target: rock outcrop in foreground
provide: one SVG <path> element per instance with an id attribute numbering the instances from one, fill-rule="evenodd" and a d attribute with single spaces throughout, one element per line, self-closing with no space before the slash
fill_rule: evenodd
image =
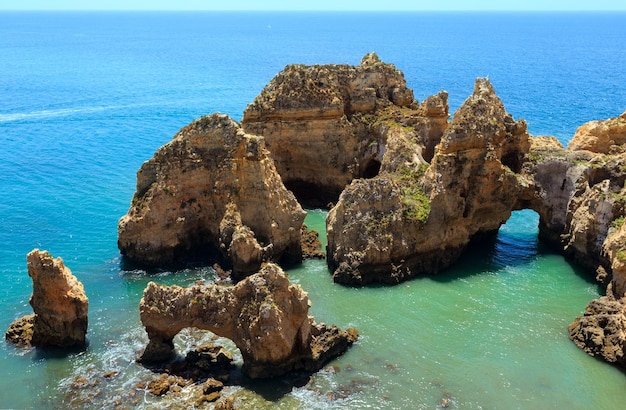
<path id="1" fill-rule="evenodd" d="M 88 323 L 88 300 L 85 294 L 83 286 L 65 265 L 60 257 L 55 259 L 47 252 L 36 249 L 27 254 L 27 261 L 28 273 L 33 282 L 33 291 L 30 301 L 34 314 L 26 316 L 16 321 L 11 325 L 6 334 L 7 340 L 20 346 L 79 348 L 85 346 Z"/>
<path id="2" fill-rule="evenodd" d="M 151 159 L 143 164 L 137 175 L 137 188 L 128 213 L 120 219 L 118 229 L 118 246 L 122 254 L 134 262 L 149 267 L 187 265 L 197 258 L 203 261 L 221 257 L 231 265 L 235 276 L 244 276 L 259 269 L 262 262 L 284 260 L 299 262 L 301 258 L 300 234 L 305 213 L 291 192 L 286 190 L 261 137 L 245 134 L 236 122 L 225 115 L 214 114 L 197 119 L 179 131 L 172 141 L 160 148 Z"/>
<path id="3" fill-rule="evenodd" d="M 407 85 L 403 73 L 393 65 L 382 62 L 373 52 L 365 56 L 359 66 L 341 65 L 290 65 L 276 75 L 244 112 L 242 126 L 246 132 L 263 136 L 274 159 L 279 173 L 287 187 L 294 192 L 301 202 L 310 206 L 324 207 L 330 202 L 335 202 L 345 187 L 355 178 L 370 178 L 377 174 L 385 151 L 387 123 L 395 123 L 394 118 L 401 117 L 405 120 L 403 126 L 417 130 L 413 136 L 424 145 L 425 156 L 432 155 L 432 150 L 445 128 L 448 119 L 447 94 L 443 93 L 419 107 Z"/>
<path id="4" fill-rule="evenodd" d="M 173 337 L 185 327 L 204 329 L 232 340 L 240 350 L 244 360 L 243 371 L 252 378 L 262 378 L 281 375 L 294 370 L 316 371 L 329 360 L 343 353 L 358 337 L 355 329 L 344 331 L 337 328 L 315 323 L 312 317 L 308 316 L 309 302 L 308 295 L 297 285 L 291 285 L 282 270 L 276 264 L 265 264 L 259 272 L 230 287 L 219 285 L 202 286 L 198 285 L 188 288 L 162 286 L 152 282 L 147 286 L 140 304 L 140 317 L 149 337 L 149 343 L 141 357 L 142 362 L 159 362 L 171 359 L 174 353 Z"/>

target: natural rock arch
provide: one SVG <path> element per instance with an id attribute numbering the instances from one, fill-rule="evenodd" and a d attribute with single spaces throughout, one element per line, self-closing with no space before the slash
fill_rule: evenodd
<path id="1" fill-rule="evenodd" d="M 570 331 L 577 344 L 593 354 L 603 351 L 604 337 L 589 337 L 589 323 L 605 323 L 600 305 L 622 320 L 621 299 L 626 293 L 626 187 L 626 114 L 603 121 L 592 121 L 580 127 L 566 150 L 554 137 L 530 137 L 523 120 L 515 120 L 506 111 L 488 79 L 477 79 L 474 90 L 448 123 L 447 93 L 443 91 L 417 104 L 400 71 L 370 53 L 357 68 L 345 65 L 304 66 L 291 64 L 278 74 L 246 109 L 241 124 L 247 135 L 233 124 L 216 128 L 234 131 L 221 134 L 227 147 L 239 140 L 237 166 L 249 159 L 273 167 L 263 141 L 267 141 L 281 179 L 305 204 L 319 206 L 336 203 L 329 212 L 327 258 L 335 281 L 356 286 L 374 282 L 397 283 L 421 274 L 433 274 L 453 264 L 473 237 L 497 230 L 515 210 L 528 208 L 540 213 L 539 236 L 563 251 L 566 255 L 595 272 L 599 281 L 607 286 L 607 304 L 594 304 Z M 245 273 L 255 271 L 264 261 L 280 259 L 282 255 L 300 257 L 299 233 L 304 214 L 298 206 L 290 207 L 291 223 L 266 217 L 261 224 L 243 209 L 256 211 L 257 207 L 242 207 L 239 195 L 218 198 L 221 209 L 209 223 L 196 217 L 203 214 L 191 197 L 161 202 L 169 209 L 187 208 L 183 215 L 176 212 L 164 213 L 165 226 L 151 223 L 144 213 L 156 194 L 163 194 L 163 187 L 177 187 L 163 178 L 171 161 L 159 161 L 169 149 L 183 153 L 175 158 L 184 165 L 194 158 L 185 147 L 185 138 L 206 136 L 207 123 L 224 124 L 223 118 L 212 116 L 193 122 L 139 171 L 137 192 L 128 215 L 120 221 L 120 251 L 132 258 L 156 266 L 183 255 L 199 241 L 209 241 Z M 189 219 L 193 227 L 205 227 L 187 236 L 172 228 Z M 626 342 L 626 329 L 614 344 L 621 352 Z M 241 187 L 233 183 L 223 192 L 236 193 Z M 278 204 L 293 203 L 288 194 L 279 198 Z M 211 164 L 214 154 L 205 159 Z"/>
<path id="2" fill-rule="evenodd" d="M 308 296 L 300 286 L 291 284 L 281 268 L 274 264 L 266 264 L 259 272 L 250 276 L 233 286 L 214 285 L 183 288 L 176 286 L 162 286 L 150 281 L 140 303 L 140 317 L 149 337 L 149 343 L 141 357 L 142 362 L 160 362 L 170 359 L 174 353 L 173 338 L 183 329 L 189 327 L 207 330 L 231 340 L 240 350 L 244 360 L 243 371 L 252 378 L 272 377 L 296 370 L 316 371 L 330 359 L 343 353 L 358 337 L 356 330 L 343 331 L 338 328 L 315 323 L 312 317 L 308 316 L 309 302 Z"/>

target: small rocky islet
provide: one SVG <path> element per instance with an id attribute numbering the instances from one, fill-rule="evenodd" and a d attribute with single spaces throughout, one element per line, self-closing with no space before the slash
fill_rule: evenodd
<path id="1" fill-rule="evenodd" d="M 358 65 L 290 65 L 276 75 L 244 112 L 241 124 L 220 113 L 201 117 L 179 131 L 170 142 L 161 147 L 137 172 L 137 187 L 128 212 L 118 223 L 118 247 L 128 262 L 151 269 L 218 262 L 229 278 L 219 283 L 186 288 L 149 284 L 140 303 L 140 315 L 150 340 L 140 359 L 143 363 L 166 362 L 174 356 L 173 337 L 185 327 L 206 329 L 232 340 L 244 356 L 243 370 L 249 377 L 271 377 L 299 370 L 315 372 L 358 340 L 358 331 L 317 323 L 308 315 L 309 297 L 299 286 L 291 284 L 279 265 L 298 263 L 310 254 L 316 236 L 304 227 L 305 207 L 328 207 L 326 260 L 334 282 L 357 287 L 373 283 L 396 284 L 420 275 L 435 274 L 452 265 L 472 241 L 498 230 L 515 210 L 532 209 L 539 214 L 539 237 L 590 272 L 607 291 L 567 328 L 573 342 L 588 353 L 625 368 L 626 334 L 626 187 L 626 112 L 617 118 L 589 122 L 580 127 L 565 149 L 554 137 L 529 135 L 524 120 L 516 120 L 507 111 L 488 79 L 477 79 L 473 93 L 449 119 L 446 91 L 416 102 L 402 72 L 370 52 Z M 32 332 L 33 317 L 14 322 L 6 339 L 28 347 L 15 334 Z M 221 382 L 206 377 L 203 401 L 214 401 Z M 87 321 L 86 317 L 78 322 L 85 335 Z M 69 345 L 82 344 L 75 336 Z"/>

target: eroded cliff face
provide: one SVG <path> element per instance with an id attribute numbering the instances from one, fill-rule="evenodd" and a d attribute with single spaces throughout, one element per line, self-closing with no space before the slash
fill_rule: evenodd
<path id="1" fill-rule="evenodd" d="M 626 367 L 625 353 L 626 343 L 626 230 L 623 225 L 626 214 L 626 156 L 623 145 L 626 141 L 626 112 L 619 117 L 589 122 L 581 126 L 568 146 L 568 152 L 585 153 L 590 159 L 577 165 L 585 168 L 584 177 L 579 180 L 578 191 L 570 203 L 571 217 L 566 237 L 566 250 L 572 250 L 577 259 L 596 272 L 598 281 L 606 285 L 606 295 L 590 302 L 583 315 L 576 318 L 569 326 L 570 337 L 575 344 L 593 356 L 599 356 L 611 363 Z"/>
<path id="2" fill-rule="evenodd" d="M 261 270 L 233 286 L 214 285 L 183 288 L 176 286 L 167 287 L 151 282 L 146 289 L 140 304 L 140 317 L 149 337 L 149 343 L 140 359 L 145 362 L 169 360 L 174 353 L 173 337 L 181 330 L 188 327 L 208 330 L 218 335 L 231 339 L 240 350 L 244 361 L 243 371 L 251 377 L 256 378 L 278 376 L 294 370 L 315 371 L 322 367 L 328 360 L 343 353 L 357 338 L 356 330 L 343 331 L 337 328 L 315 323 L 312 317 L 308 316 L 309 302 L 308 296 L 299 285 L 292 285 L 282 270 L 276 264 L 265 264 Z"/>
<path id="3" fill-rule="evenodd" d="M 20 346 L 81 348 L 85 346 L 88 323 L 88 301 L 83 286 L 64 264 L 61 258 L 54 259 L 48 252 L 36 249 L 27 254 L 27 261 L 28 273 L 33 282 L 33 292 L 29 301 L 35 313 L 17 320 L 10 327 L 6 335 L 7 340 Z"/>
<path id="4" fill-rule="evenodd" d="M 530 145 L 525 122 L 512 120 L 488 80 L 479 78 L 476 83 L 474 92 L 455 114 L 437 146 L 430 165 L 424 157 L 424 147 L 411 129 L 397 127 L 387 132 L 387 147 L 378 177 L 368 180 L 355 180 L 342 194 L 337 204 L 329 213 L 327 221 L 328 246 L 327 255 L 335 282 L 351 284 L 364 284 L 372 282 L 396 283 L 419 274 L 434 273 L 448 266 L 456 260 L 471 238 L 478 234 L 495 230 L 507 220 L 526 181 L 518 174 Z"/>
<path id="5" fill-rule="evenodd" d="M 327 217 L 327 259 L 335 281 L 356 286 L 373 282 L 396 283 L 421 274 L 434 274 L 455 262 L 470 241 L 497 230 L 516 209 L 532 209 L 539 213 L 539 236 L 594 273 L 607 288 L 607 295 L 594 303 L 570 327 L 571 339 L 591 354 L 601 354 L 609 361 L 623 364 L 623 307 L 626 290 L 626 232 L 623 227 L 626 210 L 626 114 L 606 120 L 593 121 L 580 127 L 566 150 L 554 137 L 530 137 L 523 120 L 513 120 L 487 79 L 477 79 L 473 93 L 448 122 L 447 93 L 441 92 L 418 103 L 400 71 L 369 53 L 358 66 L 338 65 L 309 66 L 292 64 L 279 73 L 245 110 L 241 128 L 233 121 L 217 114 L 199 119 L 183 130 L 138 171 L 137 191 L 128 214 L 119 221 L 119 249 L 131 259 L 152 267 L 187 261 L 198 253 L 204 256 L 211 250 L 227 259 L 241 276 L 257 271 L 263 262 L 287 257 L 297 261 L 301 256 L 300 235 L 304 213 L 280 179 L 307 205 L 322 206 L 336 201 Z M 300 317 L 302 312 L 285 310 L 287 316 L 301 324 L 293 328 L 297 338 L 278 336 L 276 346 L 280 353 L 258 352 L 241 342 L 250 363 L 303 363 L 284 354 L 288 349 L 300 350 L 310 334 L 323 332 Z M 166 324 L 146 328 L 155 334 L 143 358 L 171 353 L 171 334 L 164 328 L 177 325 L 164 319 Z M 152 284 L 150 292 L 172 299 L 187 292 L 159 290 Z M 251 323 L 272 314 L 269 309 L 245 319 Z M 181 314 L 174 319 L 187 323 L 200 323 Z M 266 370 L 250 370 L 250 374 L 264 375 Z"/>
<path id="6" fill-rule="evenodd" d="M 447 97 L 445 93 L 426 101 L 418 107 L 411 90 L 407 88 L 403 73 L 390 64 L 382 63 L 374 53 L 364 56 L 360 66 L 338 65 L 289 65 L 274 78 L 245 110 L 242 125 L 246 132 L 264 136 L 285 185 L 294 192 L 300 201 L 308 205 L 323 206 L 336 200 L 345 187 L 355 178 L 376 176 L 386 148 L 385 132 L 380 132 L 380 126 L 396 117 L 405 119 L 404 126 L 415 128 L 425 151 L 430 153 L 446 127 L 448 116 Z"/>
<path id="7" fill-rule="evenodd" d="M 220 255 L 232 264 L 234 274 L 242 276 L 259 269 L 262 262 L 286 259 L 293 261 L 301 261 L 300 234 L 305 213 L 290 191 L 286 190 L 261 137 L 244 133 L 236 122 L 225 115 L 213 114 L 198 119 L 179 131 L 172 141 L 160 148 L 151 159 L 144 163 L 137 174 L 137 188 L 128 213 L 120 219 L 118 229 L 118 246 L 124 256 L 141 265 L 156 267 L 185 265 L 197 258 L 206 260 Z"/>

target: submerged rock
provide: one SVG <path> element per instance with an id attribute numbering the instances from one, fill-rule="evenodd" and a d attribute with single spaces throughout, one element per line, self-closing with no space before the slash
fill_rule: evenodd
<path id="1" fill-rule="evenodd" d="M 234 275 L 244 276 L 259 269 L 262 262 L 284 260 L 301 261 L 300 232 L 305 213 L 290 191 L 286 190 L 265 147 L 264 138 L 244 133 L 236 122 L 225 115 L 213 114 L 196 120 L 179 131 L 172 141 L 160 148 L 151 159 L 143 164 L 137 175 L 137 188 L 128 213 L 120 219 L 118 229 L 118 246 L 124 256 L 139 264 L 154 267 L 189 264 L 197 257 L 203 261 L 221 256 L 232 264 Z"/>
<path id="2" fill-rule="evenodd" d="M 12 323 L 6 335 L 7 340 L 20 346 L 28 346 L 45 347 L 49 346 L 73 348 L 85 346 L 88 323 L 88 300 L 85 294 L 83 286 L 64 264 L 61 258 L 54 259 L 48 252 L 35 249 L 27 255 L 28 273 L 33 282 L 33 291 L 30 301 L 34 314 L 26 316 Z"/>
<path id="3" fill-rule="evenodd" d="M 259 272 L 248 277 L 234 286 L 226 287 L 221 285 L 197 286 L 186 288 L 175 286 L 164 286 L 151 282 L 146 289 L 140 304 L 140 317 L 149 337 L 149 343 L 141 357 L 142 362 L 161 362 L 171 359 L 174 354 L 173 338 L 182 328 L 191 327 L 208 330 L 218 335 L 231 339 L 240 350 L 244 360 L 243 371 L 252 378 L 270 377 L 284 374 L 294 370 L 314 371 L 320 369 L 326 361 L 344 352 L 357 338 L 356 330 L 346 332 L 334 327 L 317 324 L 308 316 L 309 302 L 308 295 L 297 285 L 291 285 L 282 270 L 276 264 L 265 264 Z"/>

